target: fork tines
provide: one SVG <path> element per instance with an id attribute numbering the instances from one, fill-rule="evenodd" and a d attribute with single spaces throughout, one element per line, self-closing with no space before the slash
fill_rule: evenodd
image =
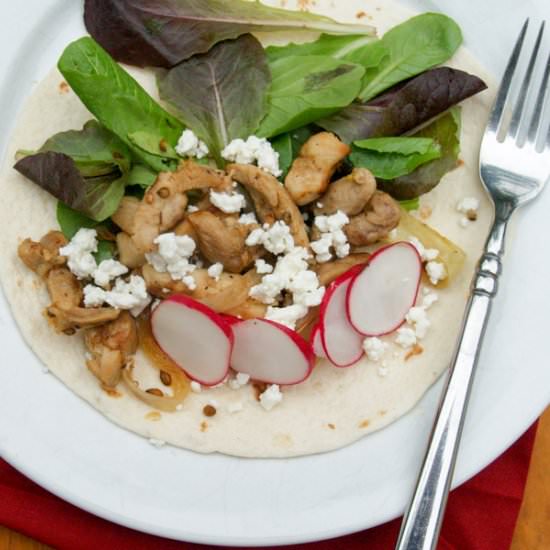
<path id="1" fill-rule="evenodd" d="M 523 27 L 505 72 L 489 122 L 488 130 L 505 138 L 513 140 L 519 145 L 527 145 L 542 151 L 543 147 L 550 148 L 550 125 L 544 123 L 544 118 L 545 105 L 548 101 L 550 77 L 550 54 L 547 54 L 543 75 L 538 88 L 537 96 L 534 108 L 527 102 L 531 91 L 536 90 L 536 69 L 542 57 L 541 52 L 545 30 L 545 21 L 541 25 L 519 91 L 514 101 L 512 97 L 512 83 L 522 76 L 517 74 L 519 62 L 524 46 L 529 27 L 529 19 L 527 19 Z M 506 114 L 512 109 L 511 119 L 508 127 Z M 525 138 L 521 136 L 523 130 L 527 130 Z"/>

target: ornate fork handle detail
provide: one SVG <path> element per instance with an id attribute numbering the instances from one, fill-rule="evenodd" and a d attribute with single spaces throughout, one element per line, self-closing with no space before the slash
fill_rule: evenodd
<path id="1" fill-rule="evenodd" d="M 498 212 L 473 282 L 473 293 L 467 305 L 460 336 L 451 365 L 447 385 L 442 397 L 429 445 L 419 477 L 417 487 L 406 514 L 396 548 L 400 550 L 432 550 L 437 542 L 448 493 L 452 477 L 468 399 L 482 339 L 484 335 L 493 299 L 498 289 L 498 279 L 502 271 L 502 259 L 507 223 L 513 207 L 503 216 Z"/>
<path id="2" fill-rule="evenodd" d="M 508 63 L 483 139 L 480 154 L 480 176 L 495 205 L 495 220 L 473 280 L 472 293 L 467 305 L 458 343 L 453 358 L 446 386 L 439 408 L 422 468 L 399 535 L 397 550 L 431 550 L 436 547 L 454 467 L 468 399 L 481 344 L 494 297 L 497 293 L 508 220 L 516 208 L 536 198 L 550 179 L 546 154 L 550 153 L 550 130 L 542 115 L 550 98 L 550 57 L 546 62 L 541 84 L 530 117 L 526 112 L 526 98 L 531 88 L 545 27 L 542 22 L 524 77 L 517 74 L 517 68 L 529 24 L 526 20 Z M 512 101 L 512 85 L 516 80 L 521 83 L 516 102 Z M 528 131 L 524 142 L 520 142 L 521 127 Z M 511 122 L 505 115 L 508 106 L 512 111 Z"/>

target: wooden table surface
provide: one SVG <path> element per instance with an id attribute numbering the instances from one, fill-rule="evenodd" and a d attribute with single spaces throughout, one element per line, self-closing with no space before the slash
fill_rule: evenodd
<path id="1" fill-rule="evenodd" d="M 510 550 L 550 550 L 550 407 L 540 419 L 524 498 L 512 545 Z M 0 550 L 49 550 L 49 547 L 0 526 Z"/>

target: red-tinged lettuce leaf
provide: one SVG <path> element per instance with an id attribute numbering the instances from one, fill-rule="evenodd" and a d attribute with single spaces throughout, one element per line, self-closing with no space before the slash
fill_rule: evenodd
<path id="1" fill-rule="evenodd" d="M 73 159 L 65 154 L 51 151 L 28 156 L 20 160 L 15 164 L 14 168 L 69 207 L 98 222 L 105 220 L 112 215 L 117 208 L 123 196 L 126 182 L 126 177 L 121 174 L 87 178 L 82 175 Z"/>
<path id="2" fill-rule="evenodd" d="M 455 107 L 448 112 L 414 134 L 414 137 L 431 138 L 438 144 L 441 150 L 440 158 L 427 163 L 408 174 L 392 180 L 377 179 L 378 188 L 388 193 L 397 200 L 408 201 L 416 198 L 430 191 L 439 184 L 444 175 L 458 166 L 460 147 L 461 119 L 461 112 L 459 107 Z"/>
<path id="3" fill-rule="evenodd" d="M 355 103 L 329 118 L 317 122 L 318 125 L 337 134 L 342 140 L 349 143 L 366 138 L 402 135 L 445 111 L 454 105 L 486 89 L 486 84 L 478 77 L 456 69 L 442 67 L 430 70 L 406 82 L 396 86 L 380 96 L 366 103 Z"/>
<path id="4" fill-rule="evenodd" d="M 85 0 L 84 18 L 87 30 L 97 41 L 119 61 L 139 66 L 157 66 L 170 68 L 198 53 L 205 53 L 216 43 L 252 32 L 290 30 L 295 32 L 313 30 L 336 34 L 364 33 L 376 34 L 372 26 L 341 24 L 329 18 L 301 11 L 291 11 L 268 7 L 256 1 L 230 0 Z"/>
<path id="5" fill-rule="evenodd" d="M 238 138 L 246 138 L 255 132 L 268 110 L 268 92 L 271 82 L 271 73 L 267 63 L 265 52 L 258 40 L 251 35 L 245 35 L 233 40 L 225 41 L 216 45 L 206 54 L 195 56 L 159 76 L 158 83 L 161 98 L 170 104 L 177 110 L 179 118 L 201 138 L 205 141 L 211 152 L 217 159 L 221 161 L 221 150 L 232 140 Z"/>

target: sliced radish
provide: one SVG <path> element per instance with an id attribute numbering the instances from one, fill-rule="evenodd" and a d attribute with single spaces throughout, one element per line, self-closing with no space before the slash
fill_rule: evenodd
<path id="1" fill-rule="evenodd" d="M 362 344 L 364 337 L 355 330 L 349 321 L 346 310 L 346 299 L 349 285 L 363 268 L 363 264 L 354 267 L 335 280 L 326 290 L 320 310 L 320 335 L 323 348 L 329 361 L 338 367 L 342 368 L 351 366 L 359 361 L 363 354 Z"/>
<path id="2" fill-rule="evenodd" d="M 368 264 L 355 278 L 349 286 L 346 303 L 347 311 L 350 322 L 357 331 L 366 336 L 379 336 L 393 332 L 403 324 L 406 314 L 416 301 L 418 293 L 422 271 L 422 262 L 417 250 L 412 244 L 405 242 L 400 242 L 379 249 L 370 259 Z"/>
<path id="3" fill-rule="evenodd" d="M 322 344 L 320 328 L 320 324 L 317 324 L 312 330 L 310 337 L 310 340 L 315 356 L 319 358 L 326 358 L 326 354 Z"/>
<path id="4" fill-rule="evenodd" d="M 203 304 L 183 295 L 173 295 L 162 301 L 153 311 L 151 322 L 153 336 L 160 347 L 190 378 L 207 386 L 215 385 L 223 381 L 228 372 L 231 353 L 233 345 L 233 333 L 227 322 L 213 310 Z"/>
<path id="5" fill-rule="evenodd" d="M 231 362 L 231 367 L 238 372 L 249 374 L 252 379 L 263 382 L 282 385 L 292 385 L 300 383 L 309 377 L 314 366 L 315 358 L 311 345 L 302 338 L 299 334 L 280 324 L 264 319 L 252 319 L 240 321 L 232 326 L 235 339 Z"/>

